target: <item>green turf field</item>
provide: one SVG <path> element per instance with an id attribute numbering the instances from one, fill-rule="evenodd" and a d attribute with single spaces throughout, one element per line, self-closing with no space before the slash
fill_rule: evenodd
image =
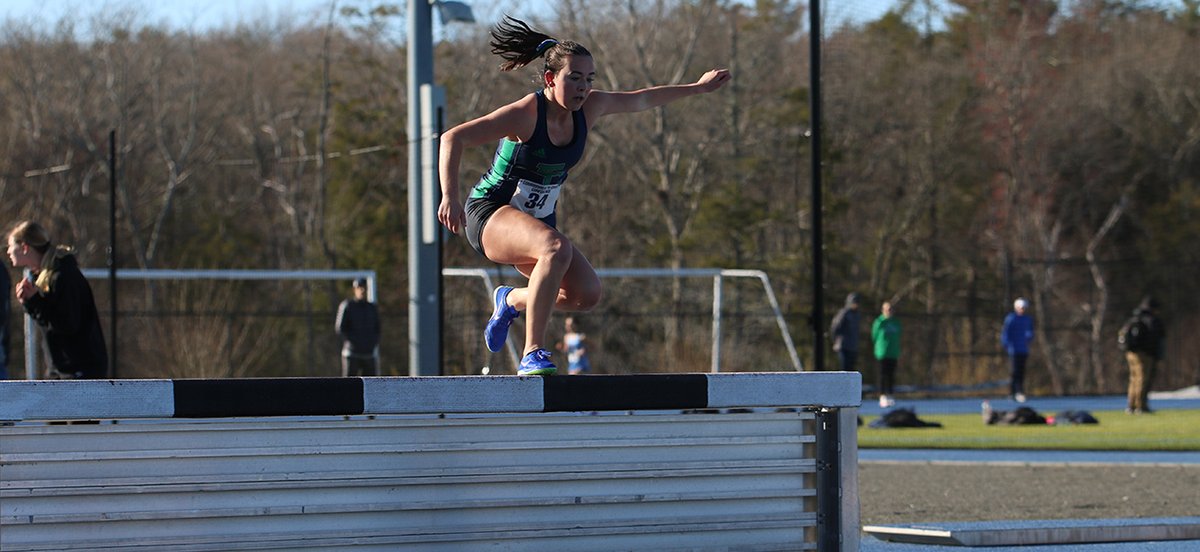
<path id="1" fill-rule="evenodd" d="M 1104 411 L 1092 413 L 1101 423 L 1093 425 L 1028 425 L 1016 426 L 984 424 L 979 414 L 917 414 L 922 420 L 942 423 L 944 428 L 903 428 L 873 429 L 866 426 L 878 416 L 863 416 L 864 425 L 859 427 L 859 448 L 933 448 L 1109 450 L 1150 451 L 1200 451 L 1200 410 L 1161 410 L 1154 413 L 1134 416 L 1120 411 Z"/>

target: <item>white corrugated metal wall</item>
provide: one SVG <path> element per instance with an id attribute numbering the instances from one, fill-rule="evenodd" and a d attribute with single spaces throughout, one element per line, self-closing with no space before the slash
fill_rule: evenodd
<path id="1" fill-rule="evenodd" d="M 861 380 L 858 373 L 750 373 L 742 374 L 609 376 L 540 379 L 504 377 L 235 380 L 125 380 L 0 382 L 0 550 L 489 550 L 553 551 L 676 550 L 857 550 L 859 529 L 856 477 L 856 416 Z"/>
<path id="2" fill-rule="evenodd" d="M 813 548 L 814 502 L 811 412 L 766 412 L 698 414 L 642 413 L 422 416 L 187 421 L 171 420 L 89 425 L 21 425 L 4 427 L 0 484 L 0 542 L 5 550 L 283 550 L 287 549 L 476 550 L 796 550 Z"/>

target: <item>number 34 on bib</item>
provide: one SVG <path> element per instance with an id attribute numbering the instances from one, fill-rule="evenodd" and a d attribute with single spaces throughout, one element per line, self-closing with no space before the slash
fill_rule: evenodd
<path id="1" fill-rule="evenodd" d="M 538 184 L 521 178 L 518 182 L 517 189 L 510 203 L 514 207 L 536 218 L 541 219 L 553 214 L 561 188 L 561 185 L 550 185 Z"/>

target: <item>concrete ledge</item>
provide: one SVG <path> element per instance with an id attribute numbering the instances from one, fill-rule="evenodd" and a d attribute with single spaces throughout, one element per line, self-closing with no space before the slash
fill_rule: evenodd
<path id="1" fill-rule="evenodd" d="M 882 540 L 895 542 L 975 547 L 1122 542 L 1182 540 L 1200 540 L 1200 517 L 1172 518 L 1056 520 L 1027 520 L 941 523 L 887 526 L 864 526 L 863 531 Z"/>
<path id="2" fill-rule="evenodd" d="M 539 377 L 497 376 L 428 377 L 190 379 L 171 380 L 80 380 L 0 381 L 0 421 L 147 418 L 198 418 L 435 413 L 512 413 L 688 409 L 750 407 L 815 406 L 837 408 L 860 406 L 861 375 L 856 372 L 771 372 L 763 373 L 606 375 Z"/>
<path id="3" fill-rule="evenodd" d="M 0 420 L 51 419 L 142 418 L 169 418 L 175 415 L 172 380 L 167 380 L 10 380 L 0 382 Z"/>
<path id="4" fill-rule="evenodd" d="M 364 381 L 364 414 L 430 413 L 453 412 L 463 413 L 486 412 L 543 412 L 543 385 L 541 378 L 501 376 L 494 377 L 478 376 L 454 376 L 450 377 L 401 377 L 369 378 Z"/>
<path id="5" fill-rule="evenodd" d="M 818 372 L 786 373 L 762 372 L 758 373 L 729 373 L 708 375 L 708 408 L 791 405 L 796 406 L 859 407 L 861 403 L 861 372 Z"/>

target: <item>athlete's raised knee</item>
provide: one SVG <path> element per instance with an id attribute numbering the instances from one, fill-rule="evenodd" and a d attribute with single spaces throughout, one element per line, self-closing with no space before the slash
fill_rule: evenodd
<path id="1" fill-rule="evenodd" d="M 588 288 L 580 297 L 578 301 L 579 309 L 580 312 L 587 312 L 592 310 L 600 303 L 603 294 L 601 286 L 597 284 L 597 285 Z"/>
<path id="2" fill-rule="evenodd" d="M 539 261 L 547 261 L 554 265 L 564 267 L 569 266 L 573 256 L 574 248 L 570 242 L 565 236 L 558 232 L 553 231 L 547 233 L 540 244 Z"/>
<path id="3" fill-rule="evenodd" d="M 603 293 L 599 280 L 583 283 L 577 283 L 569 289 L 561 289 L 559 301 L 560 309 L 576 312 L 587 312 L 592 310 L 600 303 Z"/>

